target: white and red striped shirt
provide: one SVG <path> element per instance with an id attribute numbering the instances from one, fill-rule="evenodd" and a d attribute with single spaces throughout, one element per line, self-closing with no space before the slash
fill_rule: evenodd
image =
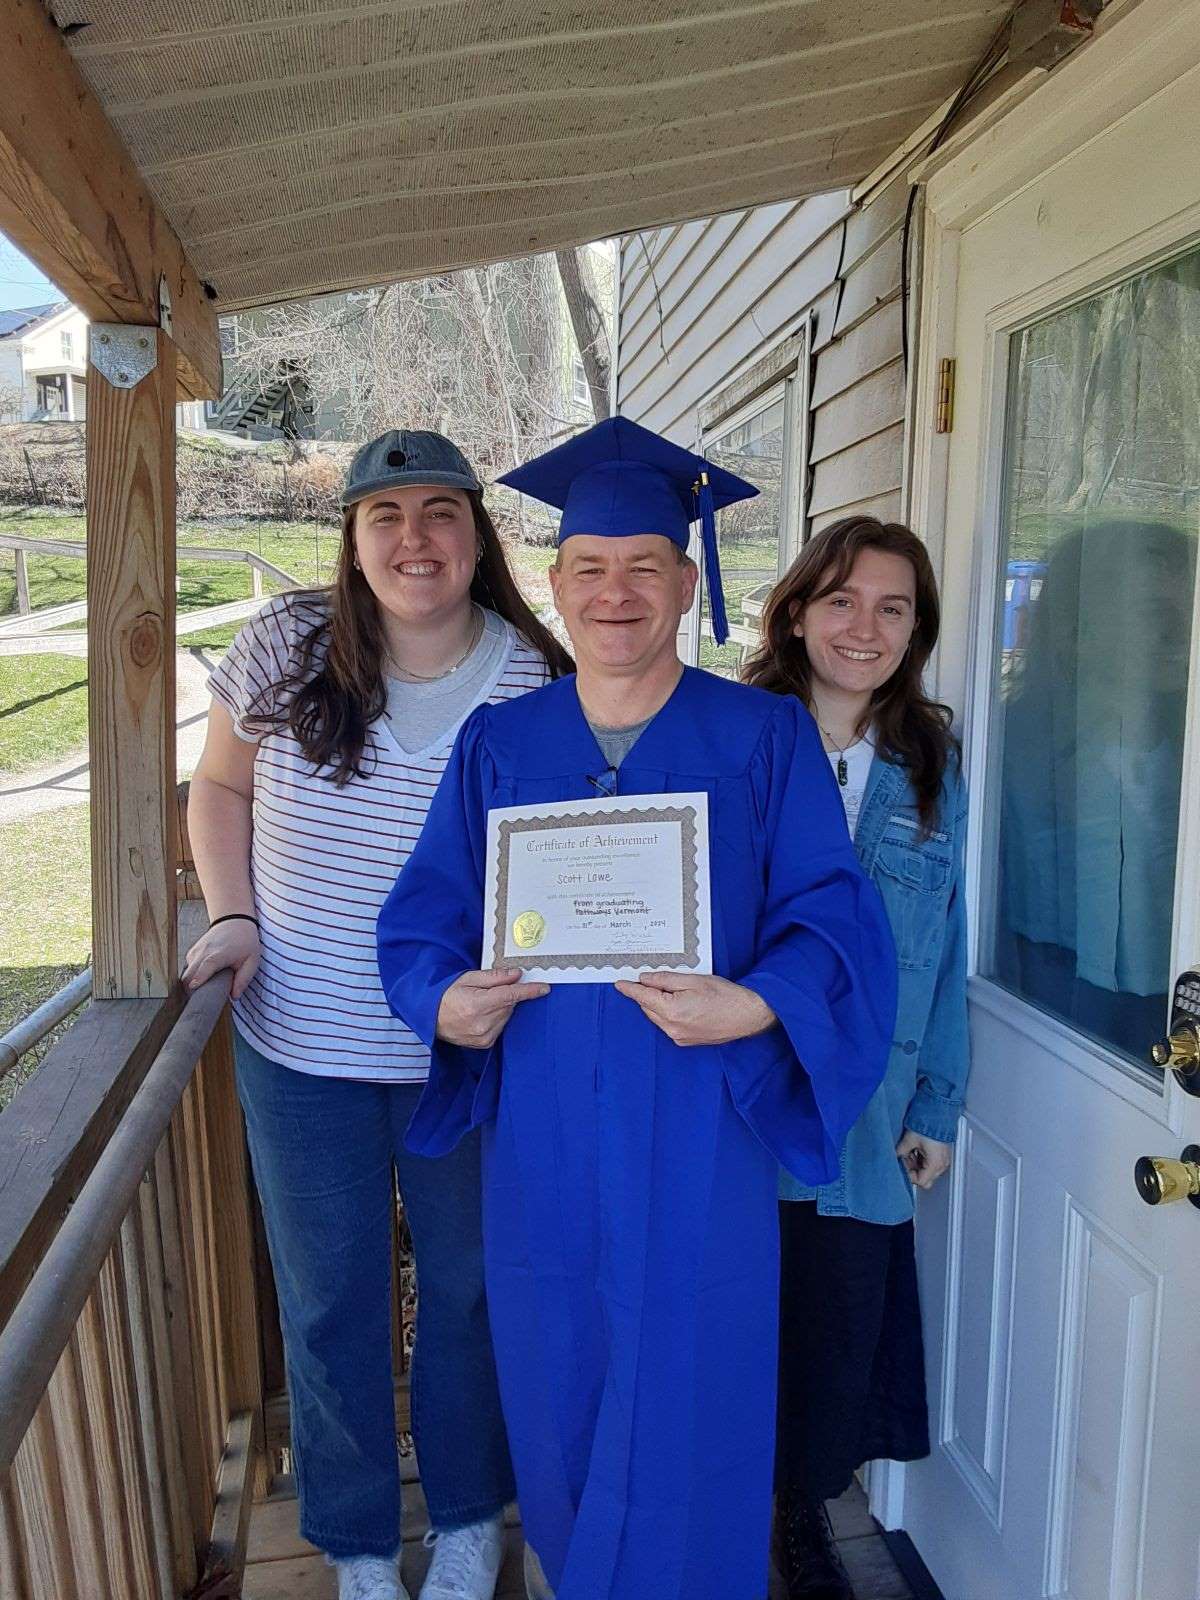
<path id="1" fill-rule="evenodd" d="M 261 965 L 245 993 L 234 1004 L 235 1025 L 262 1054 L 289 1067 L 319 1075 L 382 1081 L 421 1081 L 428 1075 L 429 1051 L 389 1010 L 380 985 L 376 954 L 376 916 L 418 837 L 462 719 L 443 734 L 435 746 L 410 754 L 402 750 L 383 718 L 373 724 L 362 764 L 366 776 L 353 776 L 340 788 L 313 769 L 288 728 L 261 736 L 253 717 L 282 707 L 278 686 L 297 663 L 300 641 L 328 610 L 322 596 L 290 595 L 273 598 L 240 632 L 210 680 L 211 691 L 230 712 L 240 738 L 259 742 L 255 765 L 251 872 L 262 945 Z M 506 622 L 507 641 L 493 676 L 482 687 L 477 703 L 512 698 L 542 686 L 550 676 L 544 658 Z"/>

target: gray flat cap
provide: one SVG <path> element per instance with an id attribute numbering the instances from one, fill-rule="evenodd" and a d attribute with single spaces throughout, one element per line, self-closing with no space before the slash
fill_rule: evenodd
<path id="1" fill-rule="evenodd" d="M 410 485 L 435 485 L 480 492 L 483 487 L 464 455 L 454 443 L 436 432 L 419 430 L 391 430 L 361 447 L 353 458 L 342 493 L 341 504 L 345 508 L 368 496 L 391 487 Z"/>

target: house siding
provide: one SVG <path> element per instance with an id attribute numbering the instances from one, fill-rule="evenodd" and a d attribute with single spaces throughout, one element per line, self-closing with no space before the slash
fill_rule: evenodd
<path id="1" fill-rule="evenodd" d="M 813 531 L 853 509 L 891 518 L 901 515 L 905 400 L 900 314 L 900 248 L 907 189 L 898 181 L 865 210 L 852 205 L 847 191 L 752 209 L 625 238 L 621 246 L 615 397 L 619 412 L 690 447 L 699 439 L 699 407 L 814 316 L 808 439 L 808 513 Z"/>

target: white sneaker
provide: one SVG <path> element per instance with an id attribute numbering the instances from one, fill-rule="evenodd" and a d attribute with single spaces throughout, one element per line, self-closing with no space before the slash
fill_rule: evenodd
<path id="1" fill-rule="evenodd" d="M 361 1556 L 349 1558 L 335 1559 L 332 1563 L 338 1575 L 338 1600 L 411 1600 L 408 1592 L 401 1581 L 396 1559 Z"/>
<path id="2" fill-rule="evenodd" d="M 431 1530 L 425 1535 L 424 1544 L 435 1552 L 418 1600 L 493 1600 L 503 1556 L 503 1514 L 459 1528 L 440 1532 Z"/>
<path id="3" fill-rule="evenodd" d="M 524 1548 L 524 1572 L 527 1600 L 555 1600 L 554 1594 L 549 1585 L 536 1552 L 527 1542 Z"/>

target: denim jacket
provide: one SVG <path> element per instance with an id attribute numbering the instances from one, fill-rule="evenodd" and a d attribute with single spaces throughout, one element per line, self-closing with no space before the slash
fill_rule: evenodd
<path id="1" fill-rule="evenodd" d="M 955 761 L 948 765 L 933 833 L 922 836 L 915 797 L 904 769 L 876 757 L 870 771 L 854 840 L 863 868 L 881 892 L 895 938 L 899 964 L 899 991 L 896 1029 L 884 1079 L 846 1139 L 839 1179 L 817 1190 L 781 1173 L 780 1196 L 787 1200 L 816 1199 L 821 1214 L 853 1217 L 873 1223 L 899 1224 L 913 1217 L 912 1186 L 894 1150 L 904 1129 L 947 1143 L 954 1141 L 970 1068 L 966 997 L 966 924 L 963 879 L 963 856 L 967 809 L 965 785 Z"/>

